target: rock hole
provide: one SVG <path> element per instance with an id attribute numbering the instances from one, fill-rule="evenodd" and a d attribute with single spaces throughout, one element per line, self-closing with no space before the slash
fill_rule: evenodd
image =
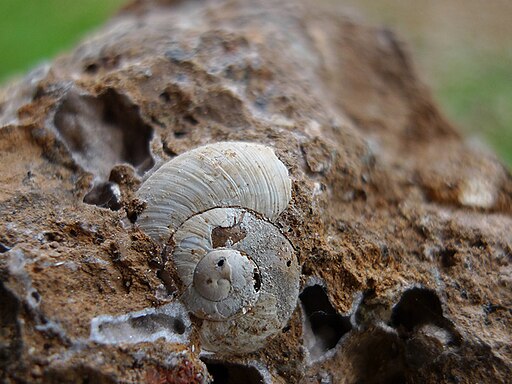
<path id="1" fill-rule="evenodd" d="M 118 93 L 114 89 L 110 89 L 96 97 L 88 95 L 82 95 L 74 91 L 69 91 L 57 109 L 54 119 L 54 125 L 76 161 L 85 169 L 92 172 L 101 179 L 107 180 L 111 169 L 117 164 L 124 163 L 129 163 L 141 174 L 153 166 L 154 161 L 151 156 L 149 143 L 152 137 L 152 128 L 144 122 L 140 114 L 139 107 L 131 102 L 126 96 Z"/>
<path id="2" fill-rule="evenodd" d="M 157 271 L 157 276 L 162 282 L 165 288 L 168 295 L 173 295 L 176 291 L 176 287 L 174 283 L 174 280 L 170 273 L 162 267 L 159 268 L 162 268 Z"/>
<path id="3" fill-rule="evenodd" d="M 37 291 L 33 291 L 31 294 L 32 297 L 35 301 L 37 303 L 39 302 L 41 298 L 39 293 Z"/>
<path id="4" fill-rule="evenodd" d="M 188 130 L 183 129 L 181 130 L 176 130 L 173 132 L 175 137 L 175 138 L 180 139 L 185 137 L 189 132 Z"/>
<path id="5" fill-rule="evenodd" d="M 318 358 L 331 349 L 335 347 L 342 336 L 351 331 L 352 327 L 349 316 L 343 316 L 337 313 L 331 304 L 324 288 L 318 284 L 305 288 L 299 296 L 305 315 L 305 320 L 304 341 L 313 359 Z"/>
<path id="6" fill-rule="evenodd" d="M 253 272 L 254 284 L 254 288 L 256 292 L 260 292 L 259 291 L 261 288 L 261 277 L 259 271 L 256 269 L 255 268 Z"/>
<path id="7" fill-rule="evenodd" d="M 127 217 L 132 224 L 134 224 L 137 220 L 138 216 L 138 212 L 137 212 L 133 210 L 127 210 Z"/>
<path id="8" fill-rule="evenodd" d="M 415 287 L 404 292 L 399 301 L 392 310 L 391 325 L 395 327 L 404 327 L 407 331 L 411 331 L 416 327 L 426 324 L 439 324 L 444 323 L 444 320 L 441 303 L 437 295 L 434 291 L 424 288 Z"/>
<path id="9" fill-rule="evenodd" d="M 104 208 L 108 208 L 114 211 L 118 210 L 122 207 L 121 200 L 121 192 L 118 185 L 110 182 L 106 182 L 95 185 L 92 190 L 85 195 L 83 201 L 85 203 L 98 206 Z"/>
<path id="10" fill-rule="evenodd" d="M 183 117 L 183 120 L 191 125 L 195 126 L 200 123 L 199 122 L 195 117 L 189 114 Z"/>
<path id="11" fill-rule="evenodd" d="M 98 72 L 99 68 L 98 64 L 94 63 L 93 63 L 86 65 L 84 68 L 84 72 L 91 74 L 94 74 Z"/>
<path id="12" fill-rule="evenodd" d="M 163 102 L 167 103 L 171 101 L 171 97 L 169 93 L 170 92 L 164 91 L 159 96 L 159 97 Z"/>
<path id="13" fill-rule="evenodd" d="M 338 361 L 345 361 L 340 370 L 350 372 L 353 378 L 347 382 L 354 383 L 377 384 L 400 384 L 408 382 L 406 375 L 407 371 L 405 363 L 403 343 L 397 335 L 378 328 L 374 328 L 361 333 L 354 333 L 343 347 L 343 357 Z"/>
<path id="14" fill-rule="evenodd" d="M 170 304 L 157 308 L 150 308 L 141 311 L 114 317 L 106 315 L 95 317 L 91 322 L 91 339 L 102 344 L 132 343 L 145 342 L 152 342 L 160 338 L 164 338 L 168 342 L 186 343 L 188 339 L 187 335 L 190 331 L 191 324 L 185 309 L 181 304 L 175 303 Z"/>
<path id="15" fill-rule="evenodd" d="M 60 242 L 64 240 L 62 233 L 58 232 L 50 231 L 48 231 L 43 233 L 44 241 L 47 242 L 51 242 L 55 241 Z"/>
<path id="16" fill-rule="evenodd" d="M 225 260 L 223 259 L 222 259 L 218 261 L 217 265 L 220 267 L 222 267 L 224 264 Z"/>
<path id="17" fill-rule="evenodd" d="M 227 363 L 202 359 L 206 366 L 208 371 L 213 378 L 213 384 L 237 384 L 241 383 L 248 384 L 264 384 L 265 382 L 264 378 L 257 368 L 239 364 Z"/>
<path id="18" fill-rule="evenodd" d="M 152 135 L 152 130 L 150 126 L 145 124 L 142 119 L 140 114 L 139 107 L 131 102 L 127 97 L 116 92 L 111 89 L 99 97 L 104 106 L 103 117 L 104 121 L 113 126 L 120 127 L 123 131 L 123 146 L 121 155 L 123 160 L 129 163 L 135 167 L 142 167 L 141 171 L 145 171 L 153 166 L 154 162 L 150 153 L 149 145 Z"/>
<path id="19" fill-rule="evenodd" d="M 177 318 L 173 320 L 175 321 L 174 322 L 173 326 L 177 334 L 182 335 L 184 334 L 186 330 L 186 326 L 182 320 L 178 318 Z"/>
<path id="20" fill-rule="evenodd" d="M 8 252 L 11 248 L 6 245 L 2 243 L 0 243 L 0 254 L 3 253 Z"/>
<path id="21" fill-rule="evenodd" d="M 471 246 L 474 247 L 482 249 L 486 248 L 487 244 L 480 238 L 477 239 L 471 242 Z"/>
<path id="22" fill-rule="evenodd" d="M 287 262 L 286 264 L 288 268 L 289 267 L 291 266 L 291 261 L 290 260 L 288 261 Z"/>
<path id="23" fill-rule="evenodd" d="M 447 248 L 440 251 L 439 254 L 441 262 L 441 265 L 446 268 L 454 267 L 457 263 L 457 258 L 456 256 L 457 252 L 455 249 L 451 248 Z"/>
<path id="24" fill-rule="evenodd" d="M 486 315 L 492 314 L 493 313 L 499 310 L 506 310 L 507 308 L 498 304 L 492 304 L 490 301 L 483 306 L 483 310 Z"/>
<path id="25" fill-rule="evenodd" d="M 97 57 L 94 62 L 90 62 L 83 67 L 83 71 L 88 74 L 92 75 L 97 73 L 100 69 L 109 70 L 114 69 L 120 65 L 121 58 L 118 54 L 113 56 L 105 56 Z"/>
<path id="26" fill-rule="evenodd" d="M 137 219 L 140 214 L 145 208 L 147 204 L 145 201 L 136 198 L 128 201 L 126 208 L 127 216 L 131 223 L 136 223 Z"/>

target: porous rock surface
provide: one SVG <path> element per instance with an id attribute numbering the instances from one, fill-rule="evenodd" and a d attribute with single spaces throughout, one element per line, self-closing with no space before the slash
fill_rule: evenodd
<path id="1" fill-rule="evenodd" d="M 466 143 L 443 117 L 415 73 L 403 44 L 389 30 L 361 25 L 335 10 L 310 3 L 238 0 L 190 1 L 137 1 L 124 8 L 114 19 L 72 51 L 0 91 L 0 155 L 2 182 L 0 193 L 0 380 L 4 382 L 106 383 L 125 382 L 171 383 L 236 382 L 313 383 L 372 383 L 507 382 L 512 376 L 512 177 L 493 155 Z M 273 146 L 293 178 L 293 201 L 277 222 L 296 249 L 302 269 L 301 295 L 289 324 L 259 352 L 226 356 L 202 352 L 196 331 L 197 319 L 191 319 L 177 298 L 176 285 L 163 257 L 162 248 L 137 228 L 136 219 L 144 204 L 134 197 L 139 184 L 162 163 L 187 150 L 208 143 L 227 140 L 250 141 Z"/>

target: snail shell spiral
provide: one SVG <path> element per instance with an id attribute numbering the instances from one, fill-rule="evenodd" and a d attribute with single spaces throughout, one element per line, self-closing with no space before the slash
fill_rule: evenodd
<path id="1" fill-rule="evenodd" d="M 215 352 L 245 353 L 261 348 L 267 338 L 278 332 L 287 322 L 296 305 L 299 288 L 300 270 L 292 245 L 272 222 L 288 205 L 291 199 L 291 182 L 287 169 L 271 148 L 263 145 L 238 142 L 222 142 L 197 148 L 181 155 L 166 163 L 145 181 L 138 192 L 139 198 L 146 201 L 147 207 L 138 220 L 138 225 L 155 240 L 166 244 L 172 235 L 172 260 L 184 287 L 181 298 L 188 310 L 203 321 L 199 331 L 204 349 Z"/>

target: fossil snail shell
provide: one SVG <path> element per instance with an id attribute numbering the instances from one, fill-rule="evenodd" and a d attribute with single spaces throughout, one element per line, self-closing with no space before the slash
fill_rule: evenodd
<path id="1" fill-rule="evenodd" d="M 220 142 L 191 150 L 166 163 L 146 180 L 138 191 L 138 197 L 147 202 L 147 207 L 137 221 L 140 228 L 155 240 L 165 244 L 174 244 L 172 259 L 184 287 L 181 298 L 190 312 L 203 320 L 199 331 L 203 349 L 214 352 L 245 353 L 261 348 L 267 338 L 277 333 L 287 322 L 296 305 L 299 288 L 300 270 L 292 245 L 273 222 L 291 201 L 291 182 L 287 169 L 270 147 L 258 144 L 235 142 Z"/>

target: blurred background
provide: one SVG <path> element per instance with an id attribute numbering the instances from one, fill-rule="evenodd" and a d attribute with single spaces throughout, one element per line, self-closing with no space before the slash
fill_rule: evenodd
<path id="1" fill-rule="evenodd" d="M 481 140 L 491 146 L 508 165 L 512 168 L 512 0 L 503 0 L 321 0 L 341 8 L 369 24 L 390 26 L 409 45 L 420 76 L 432 89 L 434 96 L 447 116 L 459 126 L 469 137 Z M 7 81 L 10 77 L 24 72 L 40 62 L 70 48 L 89 31 L 100 25 L 126 0 L 0 0 L 0 83 Z"/>

